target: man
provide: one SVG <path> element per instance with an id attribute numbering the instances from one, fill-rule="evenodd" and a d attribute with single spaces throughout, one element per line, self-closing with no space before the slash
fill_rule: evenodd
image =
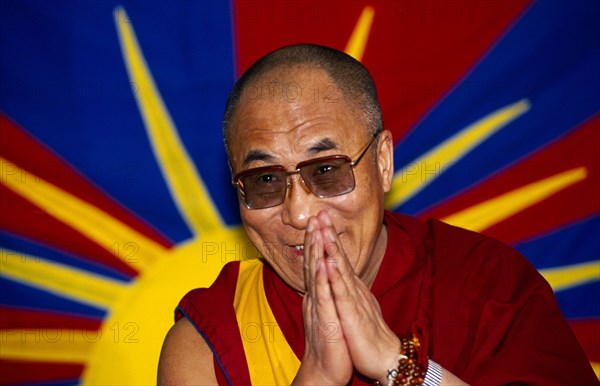
<path id="1" fill-rule="evenodd" d="M 535 269 L 512 249 L 492 239 L 431 220 L 425 223 L 408 217 L 384 211 L 384 193 L 390 189 L 393 175 L 393 141 L 390 131 L 384 131 L 373 79 L 361 64 L 344 53 L 320 46 L 299 45 L 281 48 L 258 61 L 237 82 L 228 99 L 224 122 L 225 144 L 239 197 L 241 217 L 248 237 L 264 258 L 227 264 L 211 288 L 191 291 L 182 301 L 175 314 L 178 320 L 166 338 L 159 366 L 159 383 L 166 384 L 388 384 L 537 384 L 588 385 L 599 383 L 559 310 L 551 290 Z"/>

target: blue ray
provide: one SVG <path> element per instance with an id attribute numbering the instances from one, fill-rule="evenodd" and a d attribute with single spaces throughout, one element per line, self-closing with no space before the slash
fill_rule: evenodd
<path id="1" fill-rule="evenodd" d="M 72 267 L 78 268 L 92 273 L 100 275 L 126 283 L 130 282 L 132 278 L 124 274 L 113 269 L 94 262 L 89 261 L 68 252 L 63 252 L 22 237 L 16 236 L 8 232 L 0 231 L 0 248 L 11 250 L 21 254 L 30 256 L 34 258 L 39 257 L 66 265 Z"/>
<path id="2" fill-rule="evenodd" d="M 595 237 L 600 229 L 600 214 L 548 233 L 544 235 L 517 245 L 516 248 L 524 255 L 539 269 L 549 268 L 582 263 L 594 260 L 600 260 L 600 239 Z"/>
<path id="3" fill-rule="evenodd" d="M 13 307 L 26 308 L 48 311 L 68 313 L 80 316 L 103 319 L 107 314 L 106 310 L 93 306 L 85 304 L 51 293 L 47 291 L 32 287 L 5 277 L 0 276 L 0 304 Z"/>

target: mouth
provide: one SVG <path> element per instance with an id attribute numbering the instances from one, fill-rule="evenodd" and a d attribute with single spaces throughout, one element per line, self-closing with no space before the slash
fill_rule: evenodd
<path id="1" fill-rule="evenodd" d="M 304 257 L 305 247 L 304 249 L 304 244 L 285 244 L 286 246 L 287 255 L 290 256 Z M 344 232 L 341 232 L 337 235 L 340 241 Z"/>
<path id="2" fill-rule="evenodd" d="M 304 256 L 304 245 L 288 245 L 288 249 L 289 249 L 292 255 L 299 256 L 301 257 Z"/>

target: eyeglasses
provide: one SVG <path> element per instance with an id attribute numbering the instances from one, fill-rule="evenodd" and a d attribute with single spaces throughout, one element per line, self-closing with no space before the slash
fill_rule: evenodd
<path id="1" fill-rule="evenodd" d="M 288 185 L 288 176 L 300 173 L 301 179 L 311 192 L 320 198 L 334 197 L 352 192 L 356 186 L 353 171 L 379 134 L 378 130 L 353 162 L 347 155 L 334 155 L 307 160 L 299 163 L 293 171 L 286 171 L 284 166 L 278 165 L 268 166 L 249 169 L 236 174 L 232 179 L 232 183 L 238 190 L 239 197 L 248 209 L 261 209 L 273 207 L 281 204 L 285 201 Z"/>

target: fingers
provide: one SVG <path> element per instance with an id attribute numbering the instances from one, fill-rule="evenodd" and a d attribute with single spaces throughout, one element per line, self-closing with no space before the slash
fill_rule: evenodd
<path id="1" fill-rule="evenodd" d="M 318 283 L 315 287 L 317 296 L 325 294 L 321 273 L 324 267 L 327 273 L 327 284 L 329 288 L 328 303 L 333 303 L 354 367 L 367 376 L 378 376 L 385 373 L 385 369 L 379 368 L 387 366 L 389 362 L 395 360 L 399 343 L 398 339 L 387 325 L 382 316 L 379 304 L 368 288 L 357 275 L 343 248 L 331 219 L 323 210 L 316 217 L 315 229 L 314 233 L 325 246 L 319 248 L 322 254 L 316 271 Z M 347 251 L 353 254 L 357 251 Z"/>
<path id="2" fill-rule="evenodd" d="M 334 226 L 328 214 L 324 211 L 320 211 L 316 217 L 325 245 L 325 250 L 327 259 L 331 264 L 331 266 L 339 268 L 340 272 L 352 276 L 354 275 L 354 271 L 344 251 Z"/>
<path id="3" fill-rule="evenodd" d="M 344 339 L 330 287 L 325 259 L 325 244 L 322 233 L 322 224 L 314 217 L 309 220 L 305 234 L 304 249 L 304 271 L 306 291 L 303 306 L 303 313 L 305 332 L 305 351 L 297 382 L 301 383 L 322 384 L 347 384 L 351 376 L 353 368 L 347 346 Z"/>
<path id="4" fill-rule="evenodd" d="M 306 290 L 306 294 L 310 299 L 312 318 L 318 323 L 337 323 L 338 319 L 329 284 L 327 270 L 325 266 L 325 252 L 324 247 L 325 243 L 321 231 L 320 225 L 316 218 L 310 218 L 305 237 L 305 252 L 304 269 Z"/>
<path id="5" fill-rule="evenodd" d="M 307 296 L 310 297 L 315 320 L 324 323 L 341 321 L 342 327 L 353 329 L 360 327 L 365 318 L 377 318 L 380 314 L 379 307 L 369 290 L 356 274 L 346 255 L 330 217 L 326 212 L 321 211 L 318 215 L 309 219 L 305 236 L 305 258 L 304 265 Z"/>
<path id="6" fill-rule="evenodd" d="M 305 234 L 304 245 L 304 260 L 303 264 L 306 294 L 313 299 L 315 295 L 315 280 L 313 265 L 315 260 L 318 256 L 318 250 L 315 246 L 315 234 L 318 230 L 319 224 L 312 217 L 309 221 Z"/>
<path id="7" fill-rule="evenodd" d="M 355 296 L 355 286 L 361 283 L 356 274 L 343 248 L 336 231 L 330 218 L 326 212 L 322 211 L 317 216 L 320 227 L 320 234 L 324 241 L 328 276 L 331 286 L 334 298 L 341 301 L 350 300 Z"/>

